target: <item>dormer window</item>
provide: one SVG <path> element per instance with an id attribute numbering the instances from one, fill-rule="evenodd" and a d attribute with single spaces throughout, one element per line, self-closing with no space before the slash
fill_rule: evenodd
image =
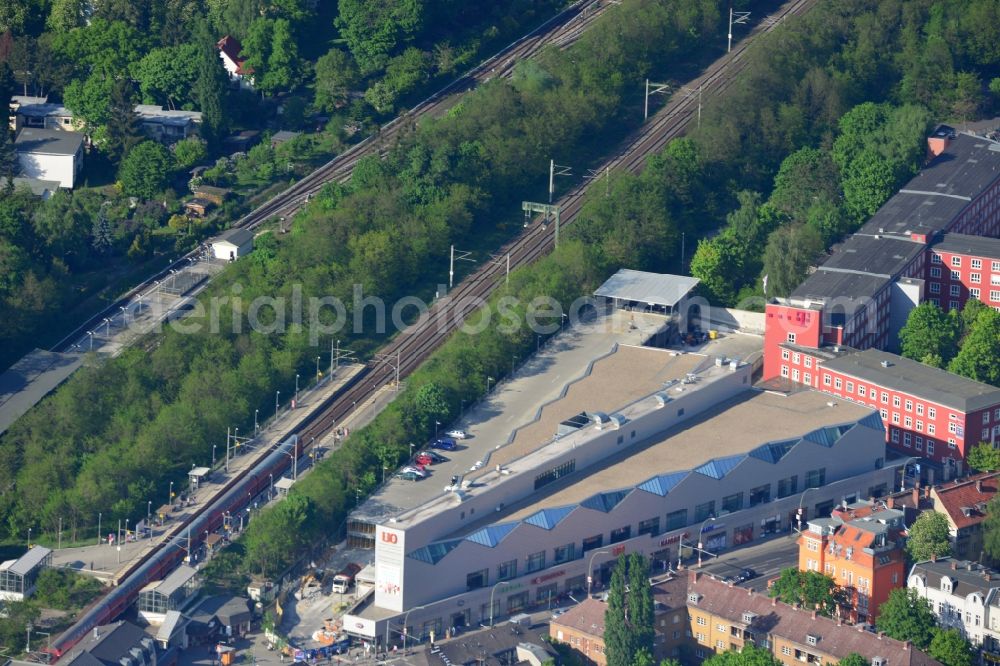
<path id="1" fill-rule="evenodd" d="M 809 634 L 808 636 L 807 634 L 807 643 L 808 645 L 813 646 L 817 645 L 819 638 L 818 636 Z"/>
<path id="2" fill-rule="evenodd" d="M 745 624 L 751 624 L 758 614 L 748 611 L 743 613 L 742 619 Z"/>
<path id="3" fill-rule="evenodd" d="M 948 578 L 942 578 L 941 580 L 940 587 L 943 592 L 950 593 L 952 592 L 952 581 Z"/>
<path id="4" fill-rule="evenodd" d="M 688 601 L 691 603 L 696 604 L 698 603 L 700 599 L 700 595 L 697 593 L 692 592 L 688 596 Z"/>

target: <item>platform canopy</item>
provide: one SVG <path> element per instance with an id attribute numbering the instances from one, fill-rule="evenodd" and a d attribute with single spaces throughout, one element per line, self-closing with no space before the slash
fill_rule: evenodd
<path id="1" fill-rule="evenodd" d="M 688 295 L 700 282 L 696 277 L 654 273 L 624 269 L 620 269 L 594 292 L 594 296 L 612 299 L 617 303 L 634 303 L 659 308 L 672 309 Z"/>

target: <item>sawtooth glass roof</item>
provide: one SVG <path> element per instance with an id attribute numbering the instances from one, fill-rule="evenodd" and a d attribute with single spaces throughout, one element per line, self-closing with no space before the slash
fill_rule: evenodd
<path id="1" fill-rule="evenodd" d="M 412 551 L 407 557 L 435 565 L 464 541 L 470 541 L 492 549 L 524 522 L 549 531 L 580 507 L 607 513 L 633 492 L 642 491 L 664 497 L 679 484 L 694 473 L 720 480 L 747 459 L 752 458 L 771 464 L 777 464 L 797 446 L 804 442 L 829 448 L 835 445 L 838 440 L 855 427 L 865 427 L 880 431 L 885 429 L 878 412 L 873 412 L 855 422 L 821 428 L 808 432 L 800 438 L 765 443 L 745 453 L 713 459 L 693 469 L 654 476 L 633 487 L 597 493 L 585 499 L 578 504 L 542 509 L 520 520 L 486 526 L 475 531 L 465 537 L 436 542 Z"/>

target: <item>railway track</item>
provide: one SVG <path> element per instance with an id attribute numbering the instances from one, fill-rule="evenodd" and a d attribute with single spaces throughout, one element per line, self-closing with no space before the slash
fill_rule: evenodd
<path id="1" fill-rule="evenodd" d="M 391 380 L 408 376 L 473 313 L 503 280 L 507 264 L 497 261 L 484 264 L 446 296 L 436 301 L 422 319 L 399 334 L 379 351 L 380 358 L 398 358 L 398 368 L 387 362 L 370 362 L 335 394 L 318 406 L 292 437 L 297 437 L 296 450 L 299 456 L 306 455 L 313 443 Z M 618 155 L 600 167 L 636 173 L 641 170 L 647 156 L 660 150 L 672 139 L 684 132 L 697 112 L 697 102 L 692 96 L 675 94 L 653 119 L 637 130 Z M 109 609 L 124 609 L 141 586 L 156 579 L 141 577 L 154 570 L 161 576 L 171 559 L 166 555 L 174 545 L 166 542 L 138 561 L 124 573 L 119 587 L 83 613 L 79 620 L 52 644 L 52 656 L 60 657 L 94 626 L 108 618 Z M 699 77 L 688 84 L 687 88 L 702 87 L 702 96 L 717 94 L 727 89 L 746 66 L 746 52 L 754 36 L 772 30 L 784 17 L 804 13 L 818 0 L 791 0 L 734 48 L 733 52 L 717 60 Z M 275 454 L 262 455 L 260 461 L 229 482 L 215 497 L 171 530 L 174 535 L 222 522 L 222 511 L 232 510 L 233 492 L 260 482 L 263 467 L 275 465 Z M 554 243 L 554 233 L 533 223 L 526 231 L 500 249 L 497 256 L 509 255 L 511 269 L 527 265 L 550 251 Z M 345 176 L 362 155 L 359 147 L 355 157 L 345 154 L 339 163 L 327 165 L 324 175 L 299 181 L 305 191 L 314 191 L 333 178 Z M 572 224 L 581 211 L 588 184 L 580 184 L 559 199 L 563 225 Z M 259 222 L 280 212 L 294 209 L 294 201 L 284 197 L 283 203 L 263 207 L 251 215 L 260 215 Z M 481 67 L 489 67 L 491 76 L 508 74 L 514 62 L 512 58 L 499 64 L 487 62 Z M 526 39 L 519 48 L 535 53 L 543 40 Z M 199 540 L 200 532 L 196 531 L 194 539 Z M 303 191 L 293 196 L 306 196 Z"/>
<path id="2" fill-rule="evenodd" d="M 347 182 L 357 161 L 379 151 L 405 127 L 422 118 L 440 115 L 452 107 L 456 101 L 452 95 L 468 91 L 496 76 L 509 77 L 517 63 L 538 53 L 549 44 L 564 48 L 576 41 L 613 3 L 609 0 L 578 0 L 566 9 L 553 17 L 380 128 L 377 132 L 322 165 L 236 222 L 233 226 L 253 230 L 275 217 L 282 218 L 293 214 L 300 209 L 329 182 Z M 108 318 L 118 315 L 119 310 L 152 286 L 197 257 L 199 250 L 193 250 L 172 262 L 79 326 L 52 347 L 52 351 L 65 352 L 71 350 L 73 342 Z"/>

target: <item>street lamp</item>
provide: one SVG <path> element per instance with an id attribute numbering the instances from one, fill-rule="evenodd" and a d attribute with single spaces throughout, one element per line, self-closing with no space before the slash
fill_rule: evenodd
<path id="1" fill-rule="evenodd" d="M 489 376 L 487 376 L 486 380 L 486 393 L 489 394 L 490 390 L 490 383 L 495 380 L 494 379 L 493 377 Z"/>
<path id="2" fill-rule="evenodd" d="M 901 479 L 900 490 L 901 492 L 905 490 L 905 485 L 906 469 L 910 462 L 919 460 L 919 457 L 911 456 L 906 459 L 903 463 L 901 470 Z M 919 470 L 918 466 L 916 469 Z"/>
<path id="3" fill-rule="evenodd" d="M 212 454 L 212 459 L 211 463 L 213 467 L 214 467 L 216 460 L 216 449 L 217 445 L 213 443 Z"/>
<path id="4" fill-rule="evenodd" d="M 97 544 L 100 545 L 101 541 L 101 524 L 102 514 L 103 513 L 99 512 L 98 520 L 97 537 Z"/>
<path id="5" fill-rule="evenodd" d="M 259 412 L 259 408 L 256 408 L 255 411 L 254 429 L 255 437 L 258 433 L 259 429 L 258 420 Z"/>
<path id="6" fill-rule="evenodd" d="M 801 534 L 802 530 L 803 502 L 806 494 L 811 491 L 817 489 L 817 487 L 809 487 L 802 492 L 798 506 L 797 513 L 798 532 Z"/>
<path id="7" fill-rule="evenodd" d="M 698 554 L 697 567 L 701 568 L 702 562 L 702 555 L 703 549 L 702 534 L 707 523 L 708 522 L 716 520 L 715 516 L 710 516 L 704 520 L 701 525 L 698 534 Z"/>
<path id="8" fill-rule="evenodd" d="M 89 337 L 89 351 L 93 351 L 93 342 L 94 332 L 92 331 L 87 331 L 87 333 Z"/>
<path id="9" fill-rule="evenodd" d="M 295 400 L 296 406 L 298 402 L 299 384 L 299 379 L 300 375 L 296 373 L 295 378 Z"/>
<path id="10" fill-rule="evenodd" d="M 317 382 L 318 383 L 320 375 L 319 364 L 320 360 L 320 356 L 316 356 L 315 358 L 316 364 L 316 371 L 315 375 Z"/>
<path id="11" fill-rule="evenodd" d="M 587 586 L 587 595 L 589 599 L 591 594 L 593 578 L 592 573 L 593 562 L 595 557 L 600 554 L 611 554 L 611 550 L 596 550 L 590 557 L 588 565 Z"/>
<path id="12" fill-rule="evenodd" d="M 275 418 L 277 418 L 278 414 L 279 406 L 279 402 L 280 390 L 276 390 L 275 407 Z"/>
<path id="13" fill-rule="evenodd" d="M 174 482 L 170 481 L 169 485 L 168 500 L 168 506 L 172 505 L 174 496 L 172 488 L 173 488 Z"/>
<path id="14" fill-rule="evenodd" d="M 408 633 L 407 629 L 408 623 L 408 618 L 410 613 L 414 610 L 423 609 L 427 607 L 424 605 L 420 605 L 414 607 L 410 609 L 405 613 L 404 618 L 402 630 L 403 640 L 403 648 L 404 654 L 406 649 L 406 641 Z"/>
<path id="15" fill-rule="evenodd" d="M 498 586 L 503 585 L 510 585 L 509 581 L 501 581 L 493 585 L 491 590 L 490 601 L 490 628 L 493 628 L 494 624 L 494 594 Z"/>
<path id="16" fill-rule="evenodd" d="M 273 489 L 274 485 L 273 480 L 273 473 L 270 473 L 269 476 L 270 480 L 269 501 L 274 498 L 273 497 Z"/>
<path id="17" fill-rule="evenodd" d="M 151 506 L 152 502 L 150 499 L 147 503 L 147 521 L 146 523 L 147 531 L 150 537 L 152 536 L 151 519 Z"/>
<path id="18" fill-rule="evenodd" d="M 31 546 L 31 536 L 32 528 L 29 527 L 27 531 L 27 544 L 30 549 Z"/>

